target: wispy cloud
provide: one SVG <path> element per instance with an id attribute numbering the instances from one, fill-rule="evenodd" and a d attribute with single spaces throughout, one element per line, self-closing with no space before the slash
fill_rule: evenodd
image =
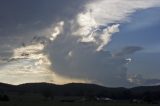
<path id="1" fill-rule="evenodd" d="M 119 52 L 114 55 L 117 56 L 123 56 L 130 55 L 138 51 L 144 50 L 142 49 L 144 48 L 137 46 L 129 46 L 124 48 Z"/>
<path id="2" fill-rule="evenodd" d="M 89 3 L 85 5 L 85 11 L 77 15 L 77 22 L 79 26 L 79 27 L 76 34 L 79 36 L 82 42 L 93 42 L 98 45 L 97 50 L 99 50 L 103 49 L 104 46 L 108 44 L 111 38 L 111 37 L 114 33 L 119 31 L 119 28 L 118 28 L 120 24 L 118 23 L 121 23 L 129 21 L 129 17 L 130 15 L 138 10 L 143 9 L 160 6 L 160 1 L 155 0 L 151 0 L 147 2 L 144 0 L 136 0 L 132 1 L 128 0 L 96 0 L 94 1 Z M 111 23 L 117 23 L 114 25 L 110 25 L 108 24 L 113 24 Z M 102 27 L 103 25 L 104 29 L 100 28 L 101 25 Z M 101 32 L 103 33 L 98 33 Z M 100 41 L 98 40 L 101 39 Z"/>

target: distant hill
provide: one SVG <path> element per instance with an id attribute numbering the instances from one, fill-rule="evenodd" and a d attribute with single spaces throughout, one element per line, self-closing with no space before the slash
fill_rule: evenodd
<path id="1" fill-rule="evenodd" d="M 138 98 L 142 98 L 147 95 L 148 95 L 155 99 L 160 99 L 160 86 L 145 86 L 130 88 L 122 88 L 124 87 L 117 88 L 113 88 L 101 86 L 93 84 L 72 83 L 68 84 L 61 85 L 57 85 L 48 83 L 30 83 L 18 85 L 12 85 L 1 83 L 0 84 L 0 93 L 18 93 L 16 94 L 23 93 L 35 93 L 42 94 L 46 92 L 47 92 L 55 96 L 90 96 L 95 97 L 93 96 L 102 97 L 107 97 L 115 99 L 123 99 Z"/>

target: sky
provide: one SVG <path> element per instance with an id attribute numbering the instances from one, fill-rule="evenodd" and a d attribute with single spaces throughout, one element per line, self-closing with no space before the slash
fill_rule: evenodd
<path id="1" fill-rule="evenodd" d="M 127 87 L 156 85 L 160 84 L 160 29 L 160 1 L 158 0 L 134 0 L 135 1 L 127 0 L 33 0 L 16 0 L 12 1 L 8 0 L 0 0 L 0 82 L 18 85 L 16 84 L 39 82 L 45 82 L 57 84 L 74 83 L 93 83 L 109 87 Z"/>

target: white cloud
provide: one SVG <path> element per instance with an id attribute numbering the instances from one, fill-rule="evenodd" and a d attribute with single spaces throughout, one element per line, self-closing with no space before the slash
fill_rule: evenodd
<path id="1" fill-rule="evenodd" d="M 52 34 L 51 35 L 49 39 L 52 41 L 54 41 L 61 32 L 62 34 L 63 29 L 64 21 L 62 21 L 58 23 L 55 27 Z"/>
<path id="2" fill-rule="evenodd" d="M 145 9 L 153 7 L 160 6 L 160 1 L 154 0 L 150 0 L 146 2 L 146 0 L 123 0 L 94 0 L 93 2 L 89 2 L 89 3 L 85 5 L 85 11 L 77 15 L 77 22 L 79 26 L 79 28 L 72 34 L 79 36 L 80 38 L 79 42 L 92 42 L 96 44 L 97 44 L 97 49 L 98 51 L 103 49 L 104 46 L 108 44 L 111 38 L 111 37 L 114 33 L 119 31 L 119 28 L 118 28 L 120 24 L 117 23 L 120 23 L 127 22 L 129 19 L 129 15 L 130 15 L 138 10 L 143 9 Z M 111 23 L 116 23 L 115 25 L 110 25 L 108 24 L 113 24 Z M 105 28 L 100 28 L 102 26 Z M 99 40 L 100 38 L 100 42 Z"/>
<path id="3" fill-rule="evenodd" d="M 115 24 L 117 25 L 113 25 L 106 28 L 108 29 L 104 29 L 102 33 L 99 38 L 100 38 L 99 48 L 98 46 L 97 51 L 98 51 L 102 50 L 104 46 L 108 44 L 111 38 L 112 34 L 117 33 L 115 32 L 119 32 L 119 27 L 118 29 L 119 25 L 120 24 Z"/>
<path id="4" fill-rule="evenodd" d="M 160 1 L 158 0 L 147 0 L 147 3 L 146 0 L 94 0 L 94 1 L 86 5 L 86 9 L 88 10 L 92 10 L 92 16 L 95 21 L 96 24 L 101 25 L 105 25 L 111 23 L 119 22 L 123 22 L 128 20 L 128 16 L 137 10 L 142 9 L 146 9 L 148 8 L 160 6 Z"/>

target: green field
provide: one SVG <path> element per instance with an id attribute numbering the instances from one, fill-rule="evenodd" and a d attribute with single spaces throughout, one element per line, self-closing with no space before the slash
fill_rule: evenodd
<path id="1" fill-rule="evenodd" d="M 0 106 L 160 106 L 160 102 L 154 102 L 158 104 L 153 104 L 153 103 L 151 104 L 143 102 L 139 103 L 130 103 L 130 101 L 128 100 L 116 100 L 104 102 L 105 101 L 93 101 L 95 100 L 87 101 L 80 101 L 82 97 L 70 97 L 60 96 L 56 96 L 53 98 L 48 98 L 44 95 L 38 94 L 32 94 L 34 93 L 28 94 L 30 93 L 26 94 L 19 94 L 12 93 L 8 94 L 9 99 L 6 101 L 0 101 Z M 61 101 L 64 100 L 72 100 L 74 99 L 77 101 Z"/>
<path id="2" fill-rule="evenodd" d="M 159 104 L 155 104 L 139 103 L 129 103 L 128 101 L 124 101 L 108 102 L 75 102 L 71 103 L 65 102 L 57 102 L 50 100 L 40 100 L 42 101 L 36 100 L 13 100 L 15 101 L 10 101 L 2 102 L 1 100 L 0 105 L 1 106 L 159 106 Z"/>
<path id="3" fill-rule="evenodd" d="M 24 102 L 16 101 L 18 102 L 12 101 L 8 102 L 0 102 L 0 106 L 159 106 L 159 104 L 147 104 L 143 103 L 145 104 L 141 104 L 125 103 L 103 103 L 91 102 L 75 103 L 63 103 L 59 102 L 45 101 L 39 101 L 35 102 L 37 101 Z"/>

